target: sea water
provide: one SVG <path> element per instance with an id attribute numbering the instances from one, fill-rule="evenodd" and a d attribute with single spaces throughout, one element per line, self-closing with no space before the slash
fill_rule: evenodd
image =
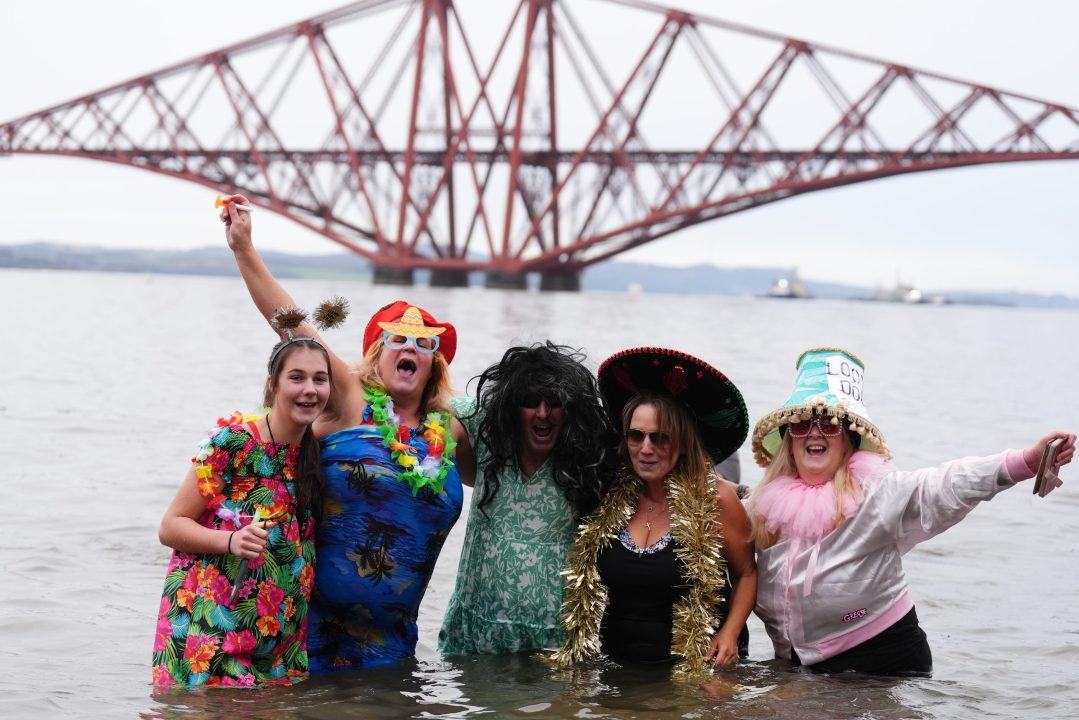
<path id="1" fill-rule="evenodd" d="M 1032 496 L 1028 482 L 977 509 L 961 525 L 913 550 L 904 560 L 911 590 L 934 653 L 933 677 L 901 680 L 817 676 L 775 660 L 760 622 L 752 617 L 750 659 L 706 686 L 673 682 L 664 673 L 612 666 L 556 673 L 532 656 L 440 658 L 436 637 L 453 585 L 465 522 L 462 516 L 445 546 L 420 613 L 417 660 L 369 670 L 318 677 L 295 687 L 259 691 L 201 690 L 151 695 L 149 664 L 157 610 L 169 552 L 157 541 L 156 528 L 186 469 L 195 445 L 218 416 L 258 405 L 267 354 L 275 339 L 236 278 L 0 270 L 0 491 L 5 499 L 0 534 L 0 717 L 287 718 L 666 718 L 740 717 L 755 718 L 1071 718 L 1079 695 L 1079 532 L 1079 468 L 1064 471 L 1065 486 L 1045 500 Z M 1079 314 L 1073 311 L 953 306 L 940 307 L 697 296 L 515 292 L 379 287 L 347 282 L 287 281 L 288 290 L 307 308 L 334 293 L 351 299 L 354 316 L 327 339 L 346 360 L 359 359 L 363 324 L 372 311 L 392 300 L 405 297 L 458 326 L 459 350 L 451 367 L 458 389 L 511 345 L 548 339 L 586 349 L 592 369 L 614 351 L 641 344 L 672 347 L 703 357 L 726 373 L 743 392 L 752 422 L 781 404 L 792 389 L 795 359 L 804 348 L 824 345 L 848 348 L 866 363 L 865 403 L 904 469 L 1031 444 L 1049 429 L 1079 427 Z M 760 480 L 747 445 L 740 450 L 744 481 Z"/>

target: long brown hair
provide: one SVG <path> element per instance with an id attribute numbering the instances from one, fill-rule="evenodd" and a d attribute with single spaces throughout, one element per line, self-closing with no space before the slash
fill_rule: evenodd
<path id="1" fill-rule="evenodd" d="M 432 357 L 431 375 L 426 383 L 420 404 L 421 418 L 431 412 L 450 412 L 450 402 L 454 396 L 448 366 L 441 352 L 437 350 Z M 361 361 L 353 367 L 352 371 L 358 378 L 361 385 L 385 389 L 386 385 L 379 372 L 378 364 L 385 346 L 380 340 L 371 344 Z"/>
<path id="2" fill-rule="evenodd" d="M 683 473 L 692 480 L 706 477 L 712 469 L 712 462 L 702 443 L 694 421 L 687 410 L 672 398 L 664 394 L 639 393 L 630 398 L 623 408 L 621 419 L 623 437 L 619 450 L 626 468 L 632 468 L 625 437 L 629 429 L 634 412 L 641 406 L 650 405 L 656 409 L 659 430 L 671 435 L 671 452 L 679 457 L 672 471 Z"/>
<path id="3" fill-rule="evenodd" d="M 323 500 L 325 489 L 325 482 L 320 463 L 320 448 L 311 426 L 307 424 L 301 437 L 297 459 L 295 484 L 296 490 L 296 514 L 301 538 L 305 533 L 304 526 L 312 520 L 316 526 L 321 523 L 323 515 Z M 271 354 L 271 362 L 264 392 L 263 406 L 273 407 L 279 379 L 286 366 L 287 359 L 300 348 L 316 351 L 325 358 L 331 394 L 326 410 L 329 411 L 333 398 L 332 389 L 333 385 L 332 370 L 327 351 L 320 343 L 311 338 L 297 338 L 290 340 L 284 340 L 277 344 Z"/>
<path id="4" fill-rule="evenodd" d="M 783 476 L 797 477 L 798 473 L 789 433 L 781 432 L 782 440 L 765 472 L 761 483 L 755 488 L 748 505 L 748 512 L 752 525 L 753 536 L 758 549 L 767 549 L 781 539 L 772 535 L 765 526 L 765 521 L 756 511 L 754 499 L 766 485 Z M 835 523 L 837 527 L 847 519 L 843 511 L 845 498 L 861 500 L 861 491 L 850 479 L 848 467 L 850 458 L 854 451 L 855 447 L 848 433 L 843 433 L 844 457 L 834 476 L 836 500 L 836 510 Z"/>

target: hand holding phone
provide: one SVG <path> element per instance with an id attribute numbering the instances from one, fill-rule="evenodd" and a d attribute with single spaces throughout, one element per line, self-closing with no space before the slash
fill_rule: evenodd
<path id="1" fill-rule="evenodd" d="M 1064 444 L 1064 438 L 1057 438 L 1047 444 L 1043 452 L 1035 478 L 1033 493 L 1040 497 L 1044 497 L 1063 484 L 1057 474 L 1055 467 L 1058 453 Z"/>

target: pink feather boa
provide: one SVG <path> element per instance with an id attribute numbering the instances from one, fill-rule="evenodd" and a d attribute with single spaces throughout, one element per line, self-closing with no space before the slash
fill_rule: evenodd
<path id="1" fill-rule="evenodd" d="M 799 539 L 808 543 L 815 543 L 836 528 L 837 503 L 834 481 L 813 485 L 791 476 L 781 476 L 754 492 L 751 497 L 751 513 L 756 522 L 763 522 L 768 532 L 782 539 Z M 864 488 L 874 479 L 894 470 L 892 463 L 878 453 L 858 450 L 850 458 L 848 468 L 851 480 L 857 490 L 857 498 L 848 497 L 844 499 L 842 511 L 844 519 L 852 517 L 860 505 Z"/>

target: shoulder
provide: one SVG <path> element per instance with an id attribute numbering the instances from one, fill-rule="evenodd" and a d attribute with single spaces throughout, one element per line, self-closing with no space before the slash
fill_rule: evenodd
<path id="1" fill-rule="evenodd" d="M 255 432 L 253 428 L 265 418 L 266 410 L 262 409 L 252 413 L 245 413 L 241 411 L 234 411 L 231 415 L 218 418 L 214 426 L 209 430 L 208 435 L 210 444 L 216 447 L 224 447 L 228 445 L 233 445 L 243 437 L 255 439 Z"/>

